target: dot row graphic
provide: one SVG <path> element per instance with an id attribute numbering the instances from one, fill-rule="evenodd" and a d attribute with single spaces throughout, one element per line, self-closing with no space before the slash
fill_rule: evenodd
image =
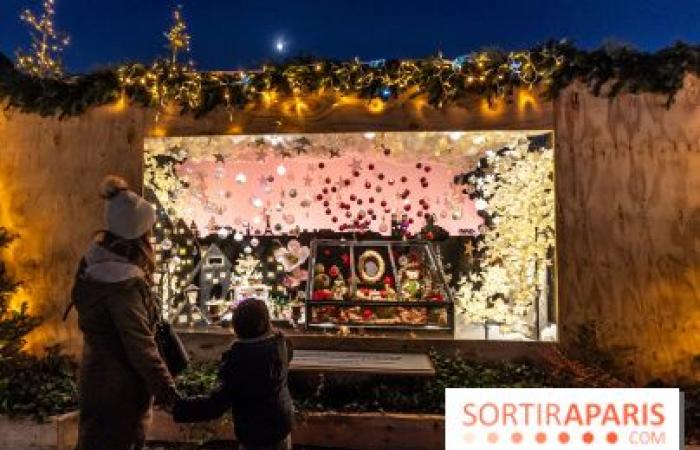
<path id="1" fill-rule="evenodd" d="M 561 432 L 555 435 L 549 435 L 543 432 L 538 432 L 533 435 L 533 441 L 539 444 L 544 444 L 550 441 L 555 441 L 561 444 L 567 444 L 578 438 L 585 444 L 591 444 L 595 442 L 596 438 L 594 434 L 590 432 L 584 432 L 579 436 L 574 436 L 567 432 Z M 489 432 L 486 437 L 486 441 L 491 444 L 496 444 L 504 438 L 515 444 L 526 443 L 526 439 L 522 432 L 514 432 L 509 436 L 501 436 L 495 432 Z M 613 445 L 618 442 L 618 434 L 614 432 L 608 432 L 604 437 L 603 441 Z M 464 438 L 467 444 L 475 443 L 477 436 L 473 433 L 467 433 Z"/>

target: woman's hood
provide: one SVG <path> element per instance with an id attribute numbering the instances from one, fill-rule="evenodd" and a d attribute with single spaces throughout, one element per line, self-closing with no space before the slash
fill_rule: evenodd
<path id="1" fill-rule="evenodd" d="M 85 270 L 86 277 L 95 281 L 111 283 L 119 282 L 135 278 L 145 278 L 144 271 L 139 267 L 129 262 L 126 258 L 116 254 L 108 250 L 96 243 L 92 243 L 85 254 L 84 257 L 86 265 Z"/>

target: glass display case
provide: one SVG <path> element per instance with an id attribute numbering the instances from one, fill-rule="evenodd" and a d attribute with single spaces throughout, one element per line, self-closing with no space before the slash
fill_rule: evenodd
<path id="1" fill-rule="evenodd" d="M 451 330 L 453 326 L 453 295 L 447 283 L 440 258 L 429 242 L 420 240 L 404 241 L 383 240 L 373 241 L 315 240 L 311 243 L 311 256 L 309 260 L 309 279 L 307 284 L 306 321 L 308 328 L 333 328 L 341 326 L 371 328 L 445 330 Z"/>

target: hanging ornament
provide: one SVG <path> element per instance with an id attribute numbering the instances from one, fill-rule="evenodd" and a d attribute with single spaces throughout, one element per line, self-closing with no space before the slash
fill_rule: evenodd
<path id="1" fill-rule="evenodd" d="M 287 173 L 287 170 L 285 166 L 281 164 L 278 167 L 277 165 L 276 171 L 278 175 L 283 176 Z"/>
<path id="2" fill-rule="evenodd" d="M 250 245 L 253 247 L 257 247 L 259 244 L 259 239 L 255 237 L 253 237 L 250 242 Z"/>
<path id="3" fill-rule="evenodd" d="M 263 204 L 263 200 L 258 197 L 252 197 L 251 200 L 251 204 L 256 208 L 262 208 Z"/>
<path id="4" fill-rule="evenodd" d="M 247 177 L 243 172 L 239 172 L 235 177 L 235 181 L 239 184 L 245 184 L 247 180 Z"/>
<path id="5" fill-rule="evenodd" d="M 227 228 L 223 227 L 217 231 L 217 234 L 220 239 L 226 239 L 229 235 L 229 231 Z"/>
<path id="6" fill-rule="evenodd" d="M 251 254 L 252 252 L 252 248 L 250 246 L 246 246 L 245 248 L 244 246 L 244 253 L 247 254 Z"/>
<path id="7" fill-rule="evenodd" d="M 240 242 L 244 239 L 244 235 L 239 231 L 236 231 L 234 235 L 234 240 L 238 242 Z"/>
<path id="8" fill-rule="evenodd" d="M 289 190 L 289 197 L 292 198 L 296 198 L 298 193 L 297 194 L 297 190 L 294 188 L 293 188 Z"/>

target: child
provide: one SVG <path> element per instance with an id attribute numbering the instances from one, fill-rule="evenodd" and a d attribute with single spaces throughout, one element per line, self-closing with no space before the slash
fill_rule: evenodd
<path id="1" fill-rule="evenodd" d="M 183 399 L 176 402 L 172 413 L 176 422 L 191 422 L 211 420 L 220 417 L 230 406 L 233 415 L 234 429 L 242 450 L 291 450 L 291 431 L 293 420 L 292 403 L 287 383 L 288 365 L 292 352 L 281 332 L 273 331 L 265 302 L 247 298 L 234 309 L 232 323 L 238 338 L 223 355 L 219 371 L 219 386 L 208 395 Z"/>

